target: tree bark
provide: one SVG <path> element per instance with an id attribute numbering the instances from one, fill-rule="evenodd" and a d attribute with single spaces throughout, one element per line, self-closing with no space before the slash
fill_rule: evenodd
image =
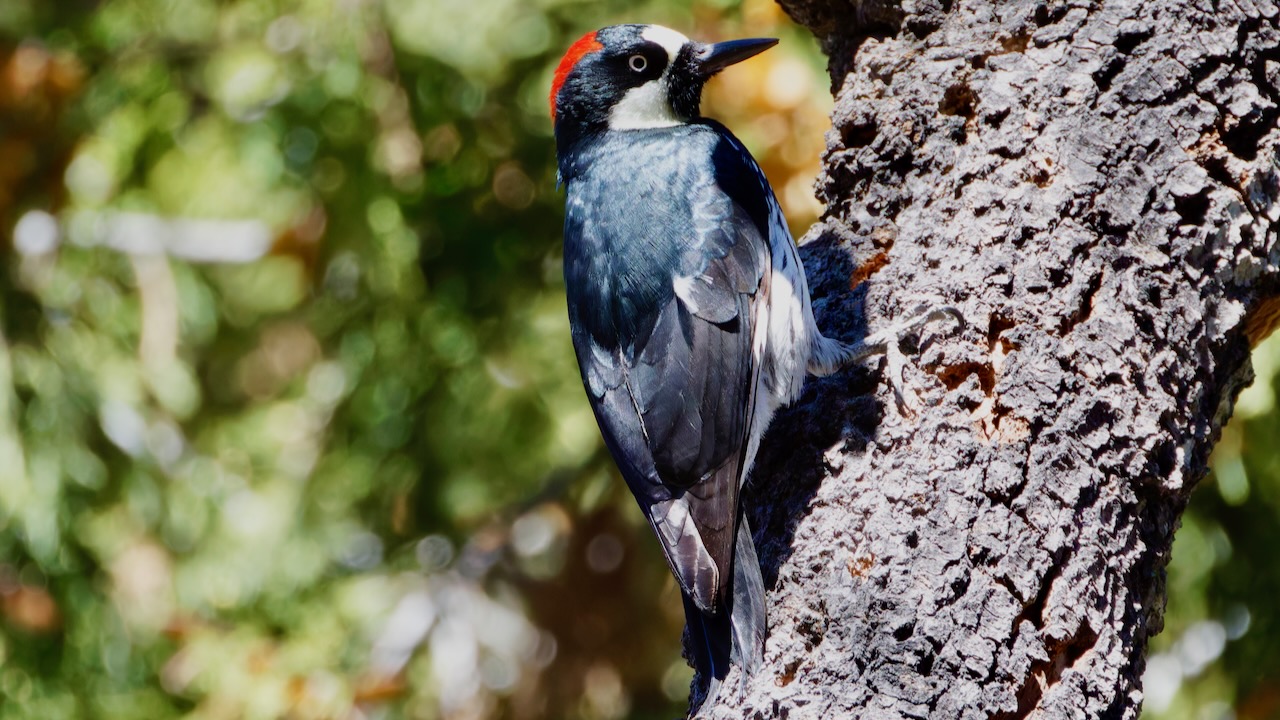
<path id="1" fill-rule="evenodd" d="M 1240 389 L 1252 379 L 1248 350 L 1273 326 L 1279 292 L 1280 32 L 1275 3 L 1250 1 L 863 0 L 781 0 L 790 15 L 816 32 L 828 54 L 837 99 L 819 191 L 828 213 L 806 236 L 804 258 L 821 324 L 828 333 L 851 340 L 935 304 L 956 305 L 970 325 L 950 335 L 940 324 L 907 347 L 903 403 L 889 390 L 884 363 L 811 382 L 801 403 L 774 420 L 747 499 L 769 593 L 770 627 L 765 669 L 740 694 L 726 691 L 702 716 L 757 718 L 1135 718 L 1139 713 L 1146 641 L 1163 626 L 1164 569 L 1181 512 Z"/>

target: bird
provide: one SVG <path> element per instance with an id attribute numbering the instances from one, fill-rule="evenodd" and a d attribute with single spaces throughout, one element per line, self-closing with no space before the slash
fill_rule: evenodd
<path id="1" fill-rule="evenodd" d="M 703 85 L 717 73 L 776 45 L 776 38 L 750 38 L 704 44 L 659 24 L 622 24 L 587 33 L 571 45 L 554 71 L 549 98 L 557 155 L 558 181 L 565 188 L 564 278 L 572 342 L 586 393 L 607 448 L 653 531 L 682 593 L 694 667 L 706 685 L 702 704 L 714 699 L 732 664 L 742 668 L 742 684 L 762 667 L 767 627 L 764 585 L 751 531 L 739 498 L 775 411 L 799 398 L 807 375 L 824 376 L 887 347 L 902 327 L 851 344 L 826 337 L 817 327 L 799 251 L 770 184 L 746 147 L 723 125 L 700 114 Z M 907 323 L 913 327 L 936 316 L 932 313 Z"/>

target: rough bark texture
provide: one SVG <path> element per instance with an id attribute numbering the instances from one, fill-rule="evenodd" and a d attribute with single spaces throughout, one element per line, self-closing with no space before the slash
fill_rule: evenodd
<path id="1" fill-rule="evenodd" d="M 895 401 L 881 365 L 811 382 L 801 403 L 775 421 L 747 499 L 771 596 L 767 667 L 740 695 L 728 691 L 700 714 L 713 717 L 866 718 L 1137 717 L 1147 641 L 1162 626 L 1163 571 L 1180 514 L 1241 387 L 1250 381 L 1249 348 L 1272 324 L 1278 285 L 1280 34 L 1276 4 L 1249 0 L 1060 2 L 1037 0 L 920 0 L 893 5 L 822 0 L 782 0 L 787 11 L 823 39 L 838 95 L 820 189 L 829 214 L 808 233 L 805 259 L 821 322 L 829 334 L 850 338 L 905 317 L 922 304 L 952 303 L 970 320 L 966 331 L 948 335 L 940 325 L 907 347 L 906 404 Z"/>

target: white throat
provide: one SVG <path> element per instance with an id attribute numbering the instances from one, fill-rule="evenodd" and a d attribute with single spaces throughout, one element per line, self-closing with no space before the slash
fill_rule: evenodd
<path id="1" fill-rule="evenodd" d="M 666 72 L 663 76 L 628 91 L 610 112 L 609 127 L 616 130 L 639 129 L 670 127 L 682 124 L 686 121 L 676 116 L 670 104 L 666 87 Z"/>
<path id="2" fill-rule="evenodd" d="M 668 73 L 680 50 L 689 40 L 686 36 L 674 30 L 656 25 L 650 25 L 642 33 L 643 38 L 664 48 L 669 56 L 667 68 L 660 77 L 627 92 L 611 111 L 609 121 L 610 128 L 620 130 L 671 127 L 686 123 L 689 119 L 678 117 L 672 109 L 667 90 Z"/>

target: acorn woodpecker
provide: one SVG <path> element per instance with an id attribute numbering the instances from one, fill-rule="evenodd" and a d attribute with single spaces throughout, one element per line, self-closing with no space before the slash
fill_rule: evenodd
<path id="1" fill-rule="evenodd" d="M 774 412 L 799 397 L 806 374 L 826 375 L 853 361 L 884 350 L 887 336 L 851 346 L 823 336 L 815 324 L 804 272 L 785 218 L 768 182 L 749 152 L 724 126 L 699 114 L 703 84 L 724 68 L 773 47 L 776 39 L 744 39 L 706 45 L 657 25 L 615 25 L 587 34 L 570 47 L 554 74 L 550 95 L 560 179 L 567 193 L 564 239 L 564 271 L 572 339 L 585 388 L 607 447 L 653 529 L 683 595 L 696 668 L 709 684 L 707 698 L 713 698 L 732 661 L 750 675 L 762 664 L 766 628 L 763 583 L 749 525 L 739 508 L 739 494 Z"/>

